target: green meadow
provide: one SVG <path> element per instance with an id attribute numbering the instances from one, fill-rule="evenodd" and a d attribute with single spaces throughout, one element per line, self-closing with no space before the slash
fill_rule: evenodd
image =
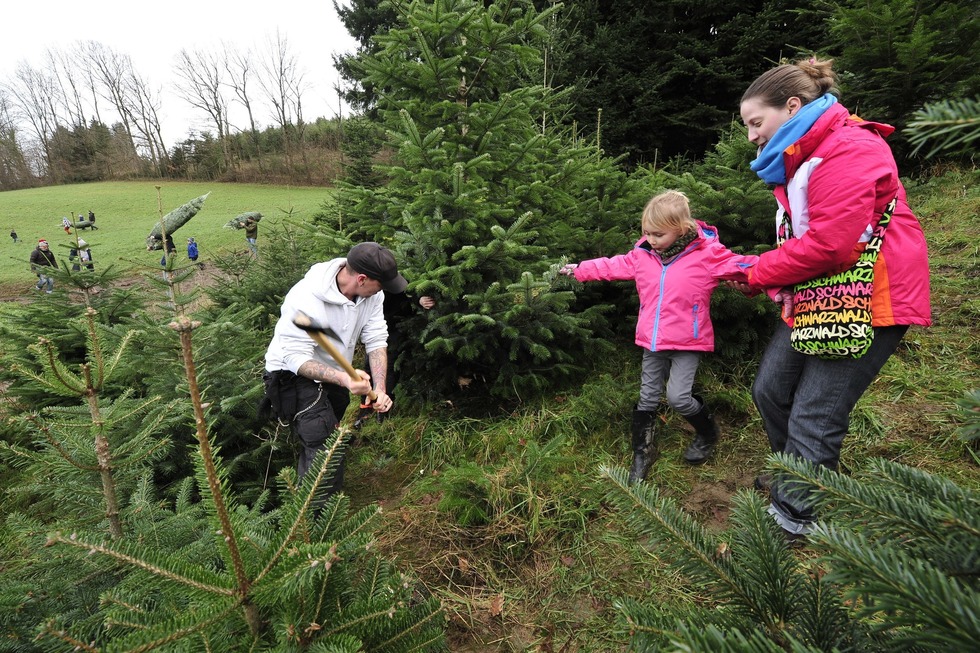
<path id="1" fill-rule="evenodd" d="M 262 212 L 258 241 L 261 249 L 264 230 L 288 217 L 307 220 L 319 210 L 332 191 L 328 188 L 219 183 L 133 181 L 84 184 L 0 192 L 0 296 L 9 298 L 28 293 L 35 280 L 28 267 L 28 257 L 40 238 L 47 239 L 60 262 L 67 261 L 69 248 L 74 246 L 76 234 L 67 235 L 62 226 L 62 216 L 78 221 L 79 214 L 95 213 L 97 230 L 77 230 L 77 235 L 91 245 L 96 266 L 112 265 L 135 274 L 158 267 L 161 253 L 146 251 L 145 238 L 162 216 L 200 195 L 210 193 L 201 211 L 173 235 L 179 254 L 186 255 L 187 238 L 193 236 L 198 241 L 202 262 L 222 251 L 247 250 L 243 231 L 223 227 L 226 223 L 241 213 L 255 211 Z M 15 244 L 9 234 L 13 228 L 21 241 Z"/>

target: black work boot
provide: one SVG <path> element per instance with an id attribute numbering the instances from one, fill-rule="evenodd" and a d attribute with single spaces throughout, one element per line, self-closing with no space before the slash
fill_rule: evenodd
<path id="1" fill-rule="evenodd" d="M 719 438 L 719 431 L 713 415 L 709 411 L 705 403 L 701 400 L 701 407 L 697 413 L 684 417 L 694 428 L 696 433 L 693 441 L 683 454 L 684 460 L 690 464 L 701 464 L 710 456 Z"/>
<path id="2" fill-rule="evenodd" d="M 634 410 L 632 416 L 632 440 L 633 458 L 627 482 L 631 485 L 644 480 L 650 468 L 657 458 L 658 453 L 656 438 L 656 411 L 648 411 Z"/>

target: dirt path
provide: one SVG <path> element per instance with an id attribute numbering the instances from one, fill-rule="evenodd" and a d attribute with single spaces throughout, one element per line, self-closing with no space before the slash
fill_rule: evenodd
<path id="1" fill-rule="evenodd" d="M 17 302 L 26 303 L 36 296 L 34 290 L 35 279 L 26 279 L 22 282 L 0 284 L 0 302 Z M 181 283 L 181 290 L 185 292 L 194 288 L 205 288 L 210 287 L 220 282 L 222 277 L 217 267 L 213 265 L 206 265 L 203 270 L 198 270 L 186 280 Z M 135 273 L 121 278 L 114 282 L 116 288 L 126 290 L 136 287 L 148 287 L 147 279 L 143 273 Z"/>

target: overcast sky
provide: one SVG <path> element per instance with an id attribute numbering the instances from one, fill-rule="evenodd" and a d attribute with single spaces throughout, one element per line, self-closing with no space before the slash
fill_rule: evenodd
<path id="1" fill-rule="evenodd" d="M 354 51 L 355 43 L 337 18 L 331 0 L 166 0 L 152 3 L 126 0 L 15 0 L 6 4 L 3 13 L 5 29 L 0 62 L 0 79 L 10 80 L 19 61 L 25 60 L 35 68 L 43 68 L 46 49 L 67 50 L 80 41 L 95 40 L 121 54 L 129 55 L 137 72 L 150 82 L 150 89 L 162 89 L 161 117 L 165 141 L 169 147 L 184 139 L 190 130 L 209 126 L 206 115 L 195 112 L 171 91 L 175 81 L 173 67 L 180 50 L 218 49 L 222 41 L 244 48 L 261 50 L 275 39 L 277 29 L 287 39 L 289 50 L 295 54 L 309 89 L 303 97 L 303 115 L 308 121 L 320 116 L 333 117 L 341 110 L 334 87 L 339 77 L 333 67 L 332 53 Z M 272 124 L 271 116 L 257 116 L 263 127 Z"/>

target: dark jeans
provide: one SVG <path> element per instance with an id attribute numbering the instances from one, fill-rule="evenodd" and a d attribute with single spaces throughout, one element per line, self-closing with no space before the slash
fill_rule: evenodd
<path id="1" fill-rule="evenodd" d="M 299 457 L 297 471 L 299 478 L 303 477 L 310 468 L 316 455 L 326 449 L 326 440 L 331 439 L 350 402 L 350 394 L 347 388 L 327 383 L 319 383 L 303 377 L 296 377 L 297 413 L 292 422 L 292 430 L 302 446 Z M 344 456 L 337 463 L 336 472 L 331 483 L 325 490 L 330 494 L 340 491 L 343 482 L 344 470 Z"/>
<path id="2" fill-rule="evenodd" d="M 838 468 L 842 443 L 848 431 L 850 414 L 860 398 L 898 346 L 909 326 L 874 328 L 875 337 L 871 348 L 863 357 L 828 360 L 796 352 L 790 345 L 790 328 L 780 321 L 772 338 L 763 355 L 752 390 L 752 396 L 762 418 L 772 451 L 795 455 L 808 461 L 834 470 Z M 805 533 L 815 518 L 807 493 L 795 488 L 789 488 L 775 479 L 771 488 L 771 512 L 783 528 L 794 533 Z"/>

